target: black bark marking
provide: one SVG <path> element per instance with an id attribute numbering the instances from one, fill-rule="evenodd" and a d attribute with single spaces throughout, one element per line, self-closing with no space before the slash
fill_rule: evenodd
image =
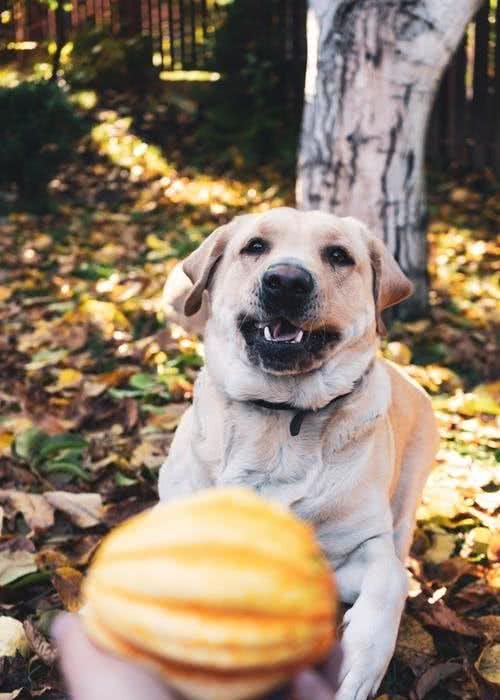
<path id="1" fill-rule="evenodd" d="M 412 94 L 415 83 L 409 83 L 404 86 L 403 102 L 405 107 L 408 107 Z"/>
<path id="2" fill-rule="evenodd" d="M 336 207 L 342 204 L 338 197 L 338 185 L 341 175 L 343 169 L 343 165 L 341 161 L 337 160 L 334 165 L 333 172 L 333 176 L 334 176 L 332 192 L 331 196 L 329 200 L 329 204 L 331 211 L 335 211 Z"/>
<path id="3" fill-rule="evenodd" d="M 432 32 L 438 30 L 426 11 L 425 5 L 419 0 L 401 0 L 399 11 L 396 16 L 395 34 L 397 39 L 405 41 L 412 40 L 419 36 L 422 32 Z M 425 14 L 420 14 L 422 10 Z"/>
<path id="4" fill-rule="evenodd" d="M 387 148 L 385 161 L 381 178 L 381 190 L 384 197 L 380 213 L 383 229 L 384 241 L 387 242 L 388 230 L 388 211 L 390 204 L 388 198 L 387 178 L 392 161 L 396 151 L 396 146 L 398 137 L 402 129 L 403 119 L 401 112 L 398 111 L 396 118 L 396 122 L 391 128 L 389 132 L 389 143 Z"/>
<path id="5" fill-rule="evenodd" d="M 354 130 L 346 137 L 351 149 L 351 157 L 348 170 L 349 187 L 353 187 L 358 174 L 357 164 L 359 153 L 359 148 L 369 142 L 374 137 L 363 136 L 359 123 Z"/>
<path id="6" fill-rule="evenodd" d="M 404 183 L 404 187 L 408 187 L 411 178 L 414 170 L 415 159 L 415 155 L 413 150 L 409 150 L 406 156 L 406 169 Z"/>

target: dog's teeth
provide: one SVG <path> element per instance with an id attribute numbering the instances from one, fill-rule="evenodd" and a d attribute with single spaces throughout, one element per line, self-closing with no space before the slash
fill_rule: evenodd
<path id="1" fill-rule="evenodd" d="M 300 343 L 302 340 L 304 334 L 302 330 L 299 330 L 293 341 L 295 343 Z"/>
<path id="2" fill-rule="evenodd" d="M 264 336 L 267 341 L 271 341 L 273 340 L 269 326 L 266 325 L 264 328 Z"/>

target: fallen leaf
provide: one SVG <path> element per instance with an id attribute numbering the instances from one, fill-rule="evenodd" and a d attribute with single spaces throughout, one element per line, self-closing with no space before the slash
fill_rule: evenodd
<path id="1" fill-rule="evenodd" d="M 53 384 L 45 387 L 45 390 L 50 393 L 56 393 L 68 389 L 78 387 L 81 383 L 83 379 L 82 373 L 78 370 L 71 368 L 67 368 L 56 371 L 56 382 Z"/>
<path id="2" fill-rule="evenodd" d="M 0 616 L 0 657 L 7 656 L 14 656 L 18 652 L 24 656 L 29 652 L 29 645 L 25 634 L 22 622 L 14 618 L 7 616 Z"/>
<path id="3" fill-rule="evenodd" d="M 483 631 L 486 637 L 493 641 L 500 642 L 500 615 L 487 615 L 475 618 L 475 622 Z"/>
<path id="4" fill-rule="evenodd" d="M 417 681 L 411 694 L 412 700 L 422 700 L 427 694 L 444 680 L 449 677 L 459 672 L 462 668 L 462 664 L 449 661 L 433 666 L 423 673 Z"/>
<path id="5" fill-rule="evenodd" d="M 500 488 L 495 491 L 491 492 L 482 492 L 476 495 L 475 501 L 481 508 L 489 513 L 493 513 L 500 508 Z"/>
<path id="6" fill-rule="evenodd" d="M 66 550 L 66 556 L 74 566 L 86 566 L 89 562 L 97 548 L 100 542 L 101 537 L 98 535 L 84 535 L 86 536 L 76 538 L 76 541 L 71 541 L 68 545 L 68 549 Z"/>
<path id="7" fill-rule="evenodd" d="M 52 576 L 52 582 L 66 610 L 70 612 L 76 612 L 81 608 L 80 594 L 80 590 L 83 579 L 83 575 L 77 570 L 69 566 L 65 566 L 57 568 Z"/>
<path id="8" fill-rule="evenodd" d="M 37 568 L 34 554 L 30 552 L 21 550 L 15 551 L 7 551 L 0 551 L 0 586 L 5 586 L 19 578 L 33 572 L 37 571 Z"/>
<path id="9" fill-rule="evenodd" d="M 0 693 L 0 700 L 15 700 L 25 693 L 25 689 L 23 688 L 19 688 L 11 692 L 4 693 Z"/>
<path id="10" fill-rule="evenodd" d="M 31 494 L 13 490 L 0 490 L 0 503 L 7 507 L 13 514 L 21 513 L 29 527 L 35 531 L 44 530 L 50 527 L 54 524 L 54 511 L 52 507 L 42 495 Z"/>
<path id="11" fill-rule="evenodd" d="M 11 288 L 4 286 L 0 286 L 0 303 L 5 301 L 9 299 L 11 296 L 13 291 Z"/>
<path id="12" fill-rule="evenodd" d="M 396 644 L 395 655 L 401 662 L 410 667 L 416 675 L 422 673 L 436 659 L 436 650 L 432 636 L 428 631 L 424 629 L 420 622 L 410 615 L 403 614 Z"/>
<path id="13" fill-rule="evenodd" d="M 76 525 L 83 528 L 89 528 L 99 524 L 103 514 L 103 506 L 100 494 L 94 493 L 84 493 L 78 494 L 62 491 L 52 491 L 44 493 L 45 498 L 54 508 L 63 512 L 68 515 L 72 522 Z"/>
<path id="14" fill-rule="evenodd" d="M 488 545 L 487 554 L 488 559 L 492 562 L 500 562 L 500 532 L 494 532 L 492 535 Z"/>
<path id="15" fill-rule="evenodd" d="M 165 459 L 165 451 L 162 445 L 152 441 L 144 441 L 133 450 L 131 461 L 131 467 L 137 469 L 143 466 L 146 466 L 150 468 L 156 468 L 160 466 Z"/>
<path id="16" fill-rule="evenodd" d="M 472 622 L 459 616 L 440 599 L 426 609 L 420 612 L 420 617 L 425 624 L 468 637 L 479 638 L 483 637 L 483 632 L 478 628 L 474 626 Z"/>
<path id="17" fill-rule="evenodd" d="M 454 557 L 440 563 L 436 573 L 436 580 L 450 588 L 458 580 L 463 576 L 472 573 L 474 565 L 467 560 L 460 557 Z"/>
<path id="18" fill-rule="evenodd" d="M 24 628 L 29 645 L 34 653 L 46 664 L 50 666 L 54 664 L 57 658 L 57 653 L 55 647 L 48 640 L 38 629 L 30 619 L 26 619 L 23 624 Z"/>
<path id="19" fill-rule="evenodd" d="M 40 351 L 34 355 L 32 361 L 25 365 L 28 371 L 34 371 L 42 369 L 49 366 L 55 365 L 67 356 L 69 351 L 66 349 L 58 349 L 56 350 L 46 350 Z"/>
<path id="20" fill-rule="evenodd" d="M 481 653 L 479 658 L 476 663 L 475 666 L 480 675 L 489 682 L 499 685 L 499 694 L 500 692 L 500 642 L 496 642 L 486 646 Z"/>
<path id="21" fill-rule="evenodd" d="M 49 548 L 48 549 L 44 549 L 36 554 L 36 561 L 38 568 L 46 570 L 52 570 L 60 567 L 67 566 L 70 564 L 68 557 L 58 550 Z"/>
<path id="22" fill-rule="evenodd" d="M 93 376 L 86 379 L 83 386 L 84 394 L 89 397 L 94 397 L 99 395 L 110 388 L 116 386 L 138 371 L 138 367 L 128 366 L 120 367 L 112 371 Z"/>
<path id="23" fill-rule="evenodd" d="M 11 446 L 14 440 L 14 435 L 10 432 L 0 432 L 0 455 L 5 456 L 10 455 L 11 451 Z"/>
<path id="24" fill-rule="evenodd" d="M 424 552 L 424 560 L 433 564 L 439 564 L 449 559 L 455 550 L 456 542 L 456 536 L 445 532 L 434 532 L 432 535 L 432 545 Z"/>
<path id="25" fill-rule="evenodd" d="M 393 341 L 395 342 L 389 342 L 386 349 L 384 353 L 385 357 L 391 361 L 404 366 L 411 364 L 411 357 L 412 355 L 411 350 L 406 344 L 399 342 Z"/>

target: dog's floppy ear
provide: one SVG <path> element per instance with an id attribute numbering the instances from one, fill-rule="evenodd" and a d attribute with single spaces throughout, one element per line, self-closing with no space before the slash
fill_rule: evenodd
<path id="1" fill-rule="evenodd" d="M 369 246 L 373 280 L 372 285 L 376 316 L 376 323 L 377 331 L 381 336 L 387 332 L 381 315 L 383 310 L 402 301 L 411 295 L 413 291 L 413 286 L 409 279 L 405 276 L 401 269 L 382 241 L 372 236 Z"/>
<path id="2" fill-rule="evenodd" d="M 193 284 L 193 288 L 185 299 L 184 308 L 184 312 L 186 316 L 190 316 L 194 314 L 200 309 L 204 290 L 208 288 L 218 263 L 222 257 L 227 242 L 230 225 L 226 224 L 218 228 L 212 233 L 207 238 L 183 263 L 182 268 L 185 273 Z"/>

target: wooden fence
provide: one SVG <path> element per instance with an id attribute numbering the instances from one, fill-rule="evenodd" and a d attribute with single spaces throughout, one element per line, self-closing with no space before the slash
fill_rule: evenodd
<path id="1" fill-rule="evenodd" d="M 88 24 L 107 27 L 113 32 L 128 36 L 144 34 L 152 37 L 154 63 L 162 70 L 216 69 L 213 50 L 216 30 L 224 21 L 227 10 L 227 0 L 73 0 L 71 12 L 52 11 L 45 0 L 0 0 L 0 45 L 4 46 L 26 42 L 39 42 L 58 38 L 67 39 L 75 31 Z M 428 136 L 428 160 L 439 167 L 459 166 L 478 169 L 489 167 L 500 176 L 500 0 L 486 0 L 469 28 L 443 79 L 431 117 Z M 280 0 L 272 3 L 274 9 L 270 12 L 265 0 L 255 0 L 253 26 L 259 26 L 255 19 L 262 20 L 262 32 L 270 31 L 279 32 L 283 37 L 283 50 L 294 74 L 303 69 L 306 48 L 305 37 L 306 0 Z M 297 79 L 297 90 L 302 90 L 302 80 Z"/>

